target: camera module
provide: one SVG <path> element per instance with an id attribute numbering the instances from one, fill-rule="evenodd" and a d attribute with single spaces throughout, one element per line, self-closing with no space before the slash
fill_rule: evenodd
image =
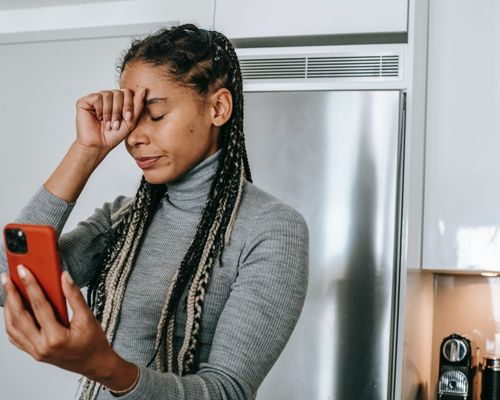
<path id="1" fill-rule="evenodd" d="M 23 254 L 27 253 L 27 242 L 26 237 L 23 231 L 19 229 L 6 229 L 5 234 L 7 247 L 10 252 L 19 254 Z"/>

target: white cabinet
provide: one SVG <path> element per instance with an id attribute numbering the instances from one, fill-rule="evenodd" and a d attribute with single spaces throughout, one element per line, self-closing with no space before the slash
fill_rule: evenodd
<path id="1" fill-rule="evenodd" d="M 231 38 L 252 38 L 280 36 L 369 33 L 396 32 L 407 32 L 407 12 L 408 2 L 404 0 L 315 0 L 308 1 L 300 0 L 255 0 L 251 1 L 241 0 L 217 0 L 215 12 L 215 28 Z"/>
<path id="2" fill-rule="evenodd" d="M 68 39 L 98 37 L 107 37 L 116 35 L 118 29 L 122 29 L 123 33 L 129 34 L 143 33 L 144 28 L 168 26 L 184 23 L 193 23 L 204 28 L 212 27 L 215 0 L 151 0 L 131 1 L 127 0 L 74 3 L 61 5 L 61 1 L 43 1 L 44 7 L 35 8 L 35 2 L 30 2 L 30 7 L 26 7 L 27 0 L 18 3 L 20 8 L 3 8 L 0 4 L 0 41 L 5 43 L 61 39 Z"/>
<path id="3" fill-rule="evenodd" d="M 430 6 L 426 160 L 423 249 L 423 268 L 458 271 L 500 270 L 500 133 L 499 129 L 500 101 L 500 8 L 497 0 L 484 0 L 480 2 L 458 2 L 451 0 L 431 0 Z"/>

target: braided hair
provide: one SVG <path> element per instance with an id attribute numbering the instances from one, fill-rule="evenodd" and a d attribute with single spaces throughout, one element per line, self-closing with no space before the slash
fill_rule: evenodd
<path id="1" fill-rule="evenodd" d="M 197 367 L 194 362 L 199 341 L 205 291 L 216 261 L 222 266 L 222 255 L 224 247 L 229 241 L 240 203 L 244 180 L 252 181 L 245 145 L 243 129 L 243 84 L 238 58 L 230 41 L 222 33 L 200 29 L 190 23 L 160 30 L 142 39 L 134 39 L 118 68 L 120 74 L 129 63 L 139 61 L 157 67 L 180 84 L 191 89 L 200 99 L 222 87 L 227 88 L 232 95 L 233 107 L 230 119 L 220 128 L 220 161 L 196 231 L 188 250 L 169 285 L 157 329 L 154 355 L 148 365 L 154 364 L 155 369 L 160 372 L 171 372 L 182 375 L 194 372 Z M 144 234 L 160 200 L 168 189 L 166 185 L 149 184 L 143 176 L 135 198 L 118 212 L 119 217 L 112 227 L 99 269 L 89 283 L 87 294 L 88 303 L 105 331 L 108 341 L 112 344 L 114 339 L 126 286 Z M 176 312 L 183 294 L 187 291 L 185 308 L 187 316 L 184 340 L 178 354 L 174 354 L 173 336 L 176 322 Z M 100 384 L 85 378 L 80 395 L 81 400 L 94 400 L 100 388 Z"/>

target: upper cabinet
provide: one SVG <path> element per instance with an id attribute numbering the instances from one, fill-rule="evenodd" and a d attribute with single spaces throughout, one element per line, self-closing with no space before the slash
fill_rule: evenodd
<path id="1" fill-rule="evenodd" d="M 231 38 L 250 38 L 305 35 L 346 34 L 395 32 L 407 32 L 407 24 L 408 0 L 314 0 L 310 1 L 298 0 L 256 0 L 252 1 L 240 0 L 217 0 L 215 12 L 215 28 Z"/>
<path id="2" fill-rule="evenodd" d="M 213 24 L 213 19 L 215 0 L 153 0 L 131 1 L 124 0 L 104 1 L 75 0 L 65 3 L 60 0 L 45 0 L 37 6 L 35 1 L 22 0 L 8 7 L 0 5 L 0 43 L 25 42 L 29 41 L 54 40 L 129 35 L 148 33 L 156 28 L 186 23 L 194 23 L 203 28 L 211 28 Z"/>
<path id="3" fill-rule="evenodd" d="M 427 269 L 470 272 L 475 271 L 500 271 L 500 134 L 499 130 L 500 96 L 500 10 L 497 0 L 459 2 L 452 0 L 430 0 L 426 149 L 426 160 L 423 249 L 423 267 Z"/>

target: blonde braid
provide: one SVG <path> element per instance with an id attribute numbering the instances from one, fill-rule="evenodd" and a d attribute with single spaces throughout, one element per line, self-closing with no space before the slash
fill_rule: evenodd
<path id="1" fill-rule="evenodd" d="M 245 179 L 245 169 L 243 164 L 240 169 L 240 173 L 239 182 L 238 192 L 235 205 L 225 234 L 225 244 L 229 244 L 232 231 L 238 213 L 241 200 L 242 190 L 243 192 L 243 186 Z"/>
<path id="2" fill-rule="evenodd" d="M 162 332 L 166 322 L 168 303 L 171 297 L 174 284 L 178 278 L 179 270 L 177 270 L 172 279 L 168 289 L 166 299 L 163 306 L 158 326 L 157 327 L 157 333 L 155 345 L 155 354 L 162 344 L 162 337 L 161 332 Z M 156 369 L 161 371 L 162 367 L 162 361 L 165 354 L 157 354 L 156 359 L 155 357 L 156 363 Z M 169 370 L 171 367 L 169 365 Z"/>
<path id="3" fill-rule="evenodd" d="M 183 375 L 184 358 L 190 343 L 194 340 L 196 340 L 193 335 L 193 325 L 195 322 L 195 306 L 196 302 L 195 295 L 198 291 L 200 277 L 204 274 L 212 267 L 214 258 L 210 258 L 208 263 L 206 262 L 210 252 L 212 251 L 226 205 L 226 200 L 225 198 L 220 207 L 208 236 L 197 271 L 189 290 L 187 301 L 187 314 L 184 341 L 178 356 L 178 367 L 179 375 Z M 200 316 L 201 312 L 196 315 Z"/>
<path id="4" fill-rule="evenodd" d="M 106 334 L 108 341 L 112 345 L 117 326 L 127 282 L 130 276 L 139 245 L 149 218 L 150 205 L 153 199 L 151 190 L 140 190 L 135 202 L 130 205 L 131 211 L 126 220 L 130 221 L 124 239 L 118 242 L 122 247 L 120 252 L 110 252 L 112 256 L 116 253 L 116 259 L 114 260 L 105 280 L 105 285 L 106 295 L 102 317 L 101 325 Z M 80 396 L 81 400 L 95 400 L 102 385 L 85 377 L 83 390 Z"/>

